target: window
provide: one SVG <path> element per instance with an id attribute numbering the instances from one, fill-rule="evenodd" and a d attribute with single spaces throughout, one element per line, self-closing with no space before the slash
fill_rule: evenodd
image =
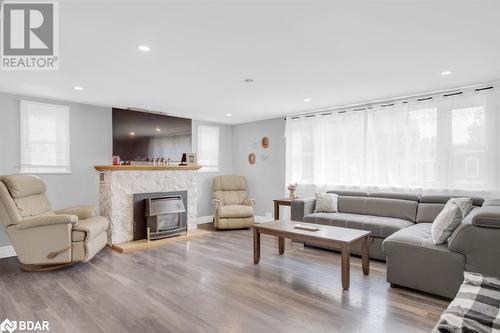
<path id="1" fill-rule="evenodd" d="M 430 189 L 456 191 L 496 191 L 500 188 L 497 170 L 500 142 L 496 127 L 498 120 L 496 105 L 500 99 L 498 93 L 478 93 L 470 91 L 458 97 L 446 98 L 436 95 L 431 99 L 423 101 L 411 100 L 392 104 L 378 105 L 360 111 L 353 110 L 287 118 L 286 135 L 287 183 L 297 182 L 309 189 L 318 189 L 326 185 L 362 188 L 367 190 L 392 189 Z"/>
<path id="2" fill-rule="evenodd" d="M 69 107 L 65 106 L 47 104 L 29 101 L 21 101 L 20 116 L 21 150 L 20 173 L 70 173 L 70 158 Z"/>
<path id="3" fill-rule="evenodd" d="M 197 125 L 197 146 L 198 164 L 202 167 L 200 171 L 214 172 L 219 171 L 219 127 L 201 125 Z"/>

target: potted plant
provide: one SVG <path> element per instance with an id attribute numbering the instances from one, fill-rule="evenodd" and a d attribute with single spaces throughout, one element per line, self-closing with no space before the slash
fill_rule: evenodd
<path id="1" fill-rule="evenodd" d="M 293 184 L 289 184 L 287 188 L 290 193 L 289 196 L 290 198 L 295 199 L 297 196 L 296 192 L 298 183 L 291 183 Z"/>

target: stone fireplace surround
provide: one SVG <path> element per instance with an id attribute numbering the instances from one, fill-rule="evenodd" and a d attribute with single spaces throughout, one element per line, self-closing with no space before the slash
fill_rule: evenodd
<path id="1" fill-rule="evenodd" d="M 133 240 L 133 194 L 144 193 L 183 191 L 187 191 L 187 218 L 188 230 L 197 229 L 197 177 L 199 166 L 180 167 L 176 166 L 151 167 L 147 166 L 95 166 L 99 173 L 99 204 L 100 214 L 110 219 L 110 227 L 108 231 L 108 244 L 122 244 Z"/>

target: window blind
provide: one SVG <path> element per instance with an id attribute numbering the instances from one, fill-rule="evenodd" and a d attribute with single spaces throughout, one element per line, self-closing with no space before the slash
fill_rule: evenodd
<path id="1" fill-rule="evenodd" d="M 198 164 L 202 167 L 200 171 L 219 171 L 219 127 L 210 126 L 202 125 L 198 125 L 197 130 L 197 150 Z"/>
<path id="2" fill-rule="evenodd" d="M 21 150 L 20 173 L 70 173 L 70 120 L 69 107 L 67 106 L 48 104 L 22 100 L 20 106 L 20 116 Z"/>

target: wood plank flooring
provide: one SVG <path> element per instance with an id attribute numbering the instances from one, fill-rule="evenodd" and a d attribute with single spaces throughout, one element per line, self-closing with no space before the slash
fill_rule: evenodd
<path id="1" fill-rule="evenodd" d="M 51 332 L 254 332 L 430 332 L 448 302 L 442 299 L 408 290 L 390 287 L 385 280 L 385 263 L 372 261 L 370 276 L 364 276 L 361 269 L 361 259 L 353 257 L 351 261 L 351 287 L 349 291 L 341 291 L 340 255 L 287 242 L 285 255 L 279 257 L 277 240 L 270 236 L 262 235 L 261 262 L 254 266 L 252 259 L 252 239 L 250 230 L 216 232 L 204 238 L 173 243 L 162 247 L 128 254 L 119 254 L 106 247 L 89 263 L 76 265 L 53 272 L 37 273 L 21 272 L 16 258 L 0 259 L 0 322 L 5 318 L 13 320 L 49 320 Z"/>

